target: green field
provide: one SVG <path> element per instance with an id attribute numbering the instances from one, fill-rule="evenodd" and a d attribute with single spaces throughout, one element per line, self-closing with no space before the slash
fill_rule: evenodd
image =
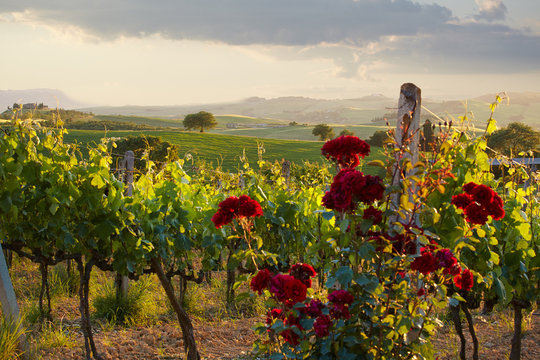
<path id="1" fill-rule="evenodd" d="M 183 128 L 182 120 L 178 119 L 168 119 L 153 117 L 132 116 L 118 115 L 98 115 L 94 116 L 94 120 L 105 120 L 119 122 L 128 122 L 158 127 L 164 127 Z"/>
<path id="2" fill-rule="evenodd" d="M 240 158 L 245 150 L 246 155 L 251 166 L 255 167 L 258 159 L 257 150 L 258 143 L 264 147 L 263 159 L 269 161 L 280 161 L 284 159 L 299 164 L 305 161 L 316 162 L 326 161 L 321 155 L 320 150 L 324 142 L 316 141 L 302 141 L 267 139 L 259 139 L 251 137 L 232 136 L 206 133 L 169 131 L 107 131 L 106 137 L 123 137 L 144 134 L 155 136 L 160 136 L 163 140 L 180 145 L 180 157 L 186 157 L 188 153 L 196 160 L 204 160 L 216 167 L 220 166 L 227 171 L 232 171 L 240 167 Z M 71 130 L 65 136 L 65 141 L 70 143 L 77 142 L 84 148 L 93 142 L 98 142 L 106 133 L 101 131 Z M 367 160 L 382 159 L 381 149 L 376 149 Z"/>
<path id="3" fill-rule="evenodd" d="M 271 127 L 267 128 L 232 129 L 219 129 L 211 130 L 212 133 L 231 135 L 236 135 L 254 137 L 269 139 L 301 140 L 308 141 L 316 141 L 318 138 L 312 134 L 313 128 L 315 126 L 303 126 L 299 125 L 297 126 Z M 364 139 L 368 139 L 375 131 L 380 130 L 386 131 L 389 129 L 385 126 L 367 125 L 330 125 L 334 130 L 336 137 L 343 129 L 347 129 L 351 131 L 360 138 Z"/>

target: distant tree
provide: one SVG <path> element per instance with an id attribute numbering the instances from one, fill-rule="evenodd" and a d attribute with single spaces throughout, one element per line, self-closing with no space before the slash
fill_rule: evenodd
<path id="1" fill-rule="evenodd" d="M 505 155 L 514 157 L 521 153 L 519 152 L 532 150 L 537 152 L 540 144 L 540 132 L 535 130 L 531 127 L 522 123 L 516 122 L 511 122 L 506 128 L 502 128 L 492 133 L 492 134 L 488 139 L 487 145 L 491 148 Z"/>
<path id="2" fill-rule="evenodd" d="M 299 125 L 296 121 L 292 121 L 291 123 L 290 121 L 288 125 L 291 126 L 298 126 Z"/>
<path id="3" fill-rule="evenodd" d="M 334 132 L 332 128 L 326 124 L 321 124 L 317 125 L 313 128 L 312 133 L 315 136 L 319 136 L 319 137 L 321 141 L 325 141 L 331 139 L 335 136 Z"/>
<path id="4" fill-rule="evenodd" d="M 218 124 L 213 114 L 205 111 L 201 111 L 194 114 L 190 114 L 186 115 L 183 121 L 184 128 L 188 130 L 196 129 L 200 129 L 200 133 L 204 132 L 204 128 L 209 129 L 214 127 Z"/>
<path id="5" fill-rule="evenodd" d="M 373 133 L 370 138 L 366 141 L 370 146 L 383 147 L 386 141 L 392 138 L 388 131 L 378 130 Z"/>
<path id="6" fill-rule="evenodd" d="M 433 125 L 429 119 L 428 120 L 427 118 L 422 127 L 422 135 L 420 141 L 420 146 L 423 152 L 424 151 L 428 151 L 430 150 L 432 145 L 435 141 L 435 137 L 433 129 Z"/>
<path id="7" fill-rule="evenodd" d="M 354 132 L 351 131 L 347 129 L 343 129 L 339 134 L 339 136 L 354 136 Z"/>

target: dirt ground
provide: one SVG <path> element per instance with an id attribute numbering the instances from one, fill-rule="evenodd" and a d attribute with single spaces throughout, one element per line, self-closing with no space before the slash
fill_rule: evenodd
<path id="1" fill-rule="evenodd" d="M 181 332 L 177 324 L 172 322 L 157 324 L 151 327 L 135 327 L 127 328 L 117 327 L 105 331 L 97 330 L 95 337 L 98 348 L 105 359 L 147 360 L 184 359 Z M 194 320 L 196 339 L 203 359 L 250 359 L 252 344 L 257 337 L 252 330 L 253 325 L 262 319 L 259 318 L 245 318 L 236 320 L 206 321 Z M 477 334 L 480 345 L 480 359 L 492 360 L 507 359 L 510 353 L 513 323 L 511 313 L 486 316 L 475 316 Z M 527 313 L 522 341 L 522 360 L 540 360 L 540 314 Z M 460 343 L 452 326 L 445 325 L 438 333 L 433 342 L 439 360 L 458 359 Z M 68 348 L 44 348 L 37 351 L 42 360 L 74 359 L 83 359 L 82 335 L 80 335 L 75 346 Z M 472 343 L 469 334 L 465 332 L 468 342 L 467 348 L 468 358 L 472 357 Z"/>
<path id="2" fill-rule="evenodd" d="M 164 297 L 157 288 L 151 291 L 159 305 L 158 310 L 159 314 L 153 322 L 144 326 L 123 326 L 115 325 L 93 318 L 93 326 L 97 348 L 104 359 L 141 360 L 162 360 L 185 359 L 181 330 L 170 309 L 166 309 Z M 262 317 L 243 317 L 232 319 L 219 312 L 210 313 L 191 314 L 198 348 L 203 359 L 214 360 L 220 359 L 227 360 L 252 359 L 251 353 L 252 345 L 257 337 L 253 330 L 256 323 L 264 321 Z M 55 331 L 50 332 L 38 330 L 38 323 L 31 324 L 27 336 L 32 350 L 31 359 L 52 360 L 72 360 L 84 358 L 83 337 L 80 328 L 80 316 L 77 297 L 58 296 L 53 298 L 52 314 L 54 321 L 51 326 Z M 498 360 L 508 358 L 510 351 L 513 332 L 513 313 L 509 310 L 485 316 L 473 312 L 476 330 L 480 345 L 480 359 Z M 22 262 L 11 274 L 23 316 L 27 316 L 37 306 L 36 289 L 39 289 L 39 275 L 33 263 Z M 522 345 L 522 360 L 540 360 L 540 308 L 524 313 Z M 452 325 L 445 323 L 432 341 L 439 360 L 458 359 L 460 343 Z M 215 288 L 215 283 L 213 288 L 195 290 L 194 306 L 207 307 L 216 302 L 215 295 L 207 296 L 208 291 Z M 464 322 L 464 331 L 468 340 L 467 347 L 468 358 L 472 358 L 472 344 Z M 105 280 L 107 275 L 95 274 L 93 286 L 99 288 L 98 283 Z"/>

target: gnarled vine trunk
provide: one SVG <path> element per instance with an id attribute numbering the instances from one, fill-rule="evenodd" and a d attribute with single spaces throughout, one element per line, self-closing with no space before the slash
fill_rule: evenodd
<path id="1" fill-rule="evenodd" d="M 85 344 L 86 359 L 89 360 L 93 359 L 102 360 L 97 351 L 93 337 L 90 319 L 89 302 L 89 282 L 92 268 L 94 264 L 94 259 L 89 259 L 85 265 L 80 257 L 76 259 L 78 269 L 80 276 L 80 285 L 79 290 L 80 304 L 79 306 L 81 314 L 81 328 L 83 333 Z"/>
<path id="2" fill-rule="evenodd" d="M 184 344 L 184 349 L 187 353 L 187 360 L 200 360 L 200 356 L 197 349 L 194 335 L 193 326 L 188 315 L 182 307 L 175 295 L 173 287 L 170 281 L 167 277 L 163 269 L 160 258 L 153 258 L 151 263 L 153 270 L 157 275 L 177 316 L 182 332 Z"/>

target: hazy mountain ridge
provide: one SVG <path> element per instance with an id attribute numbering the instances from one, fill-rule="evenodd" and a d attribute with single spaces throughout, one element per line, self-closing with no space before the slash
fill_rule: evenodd
<path id="1" fill-rule="evenodd" d="M 15 103 L 19 104 L 32 103 L 42 103 L 50 108 L 55 108 L 57 107 L 67 109 L 74 109 L 90 105 L 84 102 L 73 99 L 60 90 L 44 88 L 37 88 L 39 89 L 15 90 L 0 90 L 0 112 L 5 111 L 9 105 L 10 107 Z"/>
<path id="2" fill-rule="evenodd" d="M 389 121 L 397 109 L 397 98 L 393 99 L 382 95 L 372 95 L 349 99 L 319 99 L 297 96 L 270 98 L 253 97 L 234 102 L 187 105 L 153 106 L 136 105 L 116 106 L 83 106 L 81 101 L 74 100 L 59 90 L 47 89 L 34 89 L 30 90 L 0 90 L 0 106 L 9 107 L 15 102 L 42 102 L 50 107 L 56 107 L 56 98 L 61 108 L 74 108 L 100 115 L 115 115 L 157 117 L 169 119 L 182 119 L 184 115 L 204 110 L 219 115 L 236 115 L 310 124 L 322 123 L 337 124 L 373 124 L 373 119 L 389 116 Z M 510 92 L 502 95 L 504 99 L 494 115 L 501 127 L 512 121 L 520 121 L 540 129 L 540 92 Z M 497 94 L 493 93 L 466 100 L 451 100 L 443 101 L 424 98 L 422 105 L 443 119 L 453 119 L 466 114 L 470 118 L 476 120 L 480 125 L 488 119 L 490 114 L 489 104 L 494 101 Z M 423 110 L 423 117 L 430 113 Z"/>

